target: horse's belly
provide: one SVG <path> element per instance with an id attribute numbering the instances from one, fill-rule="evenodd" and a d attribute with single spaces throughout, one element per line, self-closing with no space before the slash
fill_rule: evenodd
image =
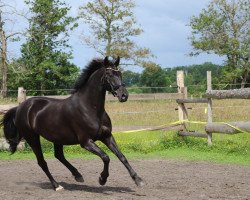
<path id="1" fill-rule="evenodd" d="M 46 115 L 42 113 L 41 113 L 37 115 L 34 125 L 35 132 L 39 133 L 41 136 L 50 141 L 59 144 L 77 144 L 78 140 L 70 124 L 71 124 L 69 120 L 64 120 L 58 115 L 51 117 L 53 116 Z"/>
<path id="2" fill-rule="evenodd" d="M 49 141 L 57 144 L 68 145 L 78 144 L 79 143 L 77 139 L 77 138 L 72 135 L 66 135 L 58 133 L 48 132 L 46 133 L 40 133 L 40 135 L 44 138 Z"/>

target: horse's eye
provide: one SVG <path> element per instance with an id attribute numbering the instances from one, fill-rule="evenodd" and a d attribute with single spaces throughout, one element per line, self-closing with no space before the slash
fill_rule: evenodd
<path id="1" fill-rule="evenodd" d="M 114 88 L 113 86 L 114 90 L 118 90 L 120 86 L 118 85 L 114 86 Z"/>

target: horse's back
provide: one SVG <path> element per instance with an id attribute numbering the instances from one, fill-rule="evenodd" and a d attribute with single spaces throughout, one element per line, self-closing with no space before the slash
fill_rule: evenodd
<path id="1" fill-rule="evenodd" d="M 52 104 L 57 105 L 55 104 L 60 105 L 62 100 L 50 98 L 44 97 L 33 97 L 28 99 L 18 106 L 16 117 L 16 120 L 20 120 L 20 118 L 22 118 L 29 121 L 33 117 L 39 113 L 41 111 L 45 109 Z M 32 124 L 32 122 L 29 123 Z"/>
<path id="2" fill-rule="evenodd" d="M 35 115 L 35 111 L 38 111 L 48 104 L 48 101 L 42 97 L 40 98 L 36 97 L 32 97 L 21 103 L 18 107 L 16 113 L 15 124 L 19 127 L 24 126 L 22 127 L 31 128 L 31 127 L 32 122 L 30 120 L 30 115 Z"/>

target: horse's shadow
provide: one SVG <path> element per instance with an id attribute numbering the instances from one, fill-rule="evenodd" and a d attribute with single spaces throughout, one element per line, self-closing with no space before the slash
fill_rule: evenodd
<path id="1" fill-rule="evenodd" d="M 83 191 L 93 193 L 99 193 L 103 194 L 110 195 L 110 193 L 129 193 L 133 195 L 140 196 L 142 195 L 137 194 L 136 191 L 128 187 L 120 187 L 114 186 L 116 187 L 108 186 L 99 186 L 87 185 L 81 184 L 83 185 L 78 184 L 62 182 L 58 183 L 65 188 L 64 189 L 64 190 L 69 191 Z M 26 184 L 24 185 L 31 184 L 41 188 L 45 190 L 52 190 L 51 183 L 49 182 L 45 182 L 39 183 L 35 182 L 31 183 L 24 182 L 20 182 L 17 184 Z"/>
<path id="2" fill-rule="evenodd" d="M 71 183 L 61 182 L 60 185 L 61 185 L 66 189 L 64 190 L 75 191 L 83 191 L 97 193 L 103 193 L 110 192 L 123 193 L 125 192 L 134 193 L 135 191 L 128 187 L 122 187 L 102 186 L 84 185 L 77 184 Z M 50 184 L 49 182 L 48 184 Z"/>

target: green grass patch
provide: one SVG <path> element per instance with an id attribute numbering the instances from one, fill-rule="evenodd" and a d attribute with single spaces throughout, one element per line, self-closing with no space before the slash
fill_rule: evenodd
<path id="1" fill-rule="evenodd" d="M 246 165 L 250 165 L 250 134 L 244 133 L 233 135 L 213 134 L 213 146 L 209 147 L 206 140 L 202 138 L 182 137 L 178 137 L 174 131 L 143 131 L 145 132 L 125 133 L 114 133 L 114 136 L 122 152 L 130 158 L 162 158 L 173 159 L 196 160 L 202 160 L 214 162 L 231 163 Z M 110 116 L 114 127 L 145 126 L 155 126 L 163 124 L 168 124 L 178 120 L 178 113 L 173 109 L 178 106 L 174 100 L 155 100 L 153 101 L 129 101 L 122 104 L 118 102 L 106 102 L 106 109 Z M 250 117 L 248 110 L 250 100 L 213 100 L 213 120 L 222 122 L 239 121 L 249 121 Z M 66 156 L 71 158 L 100 159 L 83 149 L 78 145 L 74 146 L 65 146 L 64 151 Z M 192 107 L 192 110 L 188 110 L 189 116 L 189 120 L 200 121 L 207 121 L 206 105 L 202 104 L 188 104 L 188 107 Z M 35 159 L 34 154 L 28 146 L 24 151 L 19 151 L 13 155 L 5 151 L 0 152 L 0 159 Z M 45 140 L 42 140 L 43 151 L 46 158 L 54 158 L 53 151 L 53 145 Z M 189 124 L 187 129 L 204 132 L 204 125 L 194 124 Z M 97 143 L 100 147 L 110 155 L 114 157 L 107 147 L 98 141 Z M 7 102 L 13 102 L 10 98 Z"/>
<path id="2" fill-rule="evenodd" d="M 222 163 L 231 163 L 243 165 L 250 165 L 250 134 L 240 134 L 229 136 L 230 135 L 223 136 L 225 135 L 214 134 L 213 146 L 207 146 L 207 142 L 206 139 L 186 137 L 178 137 L 175 132 L 152 131 L 144 131 L 146 132 L 130 133 L 116 133 L 114 136 L 122 152 L 129 158 L 143 159 L 152 158 L 190 160 L 198 160 Z M 74 145 L 70 146 L 65 146 L 64 151 L 67 158 L 77 158 L 92 159 L 97 158 L 96 156 L 83 149 L 78 145 Z M 27 148 L 12 155 L 8 152 L 4 151 L 0 152 L 0 159 L 4 160 L 9 159 L 36 159 L 30 148 L 27 145 Z M 54 158 L 53 151 L 53 144 L 42 139 L 42 147 L 46 158 Z M 112 157 L 116 157 L 109 151 L 107 147 L 100 142 L 96 142 L 99 146 Z"/>
<path id="3" fill-rule="evenodd" d="M 0 97 L 0 105 L 11 104 L 17 104 L 17 97 L 13 97 L 12 99 L 12 97 L 4 98 Z"/>

